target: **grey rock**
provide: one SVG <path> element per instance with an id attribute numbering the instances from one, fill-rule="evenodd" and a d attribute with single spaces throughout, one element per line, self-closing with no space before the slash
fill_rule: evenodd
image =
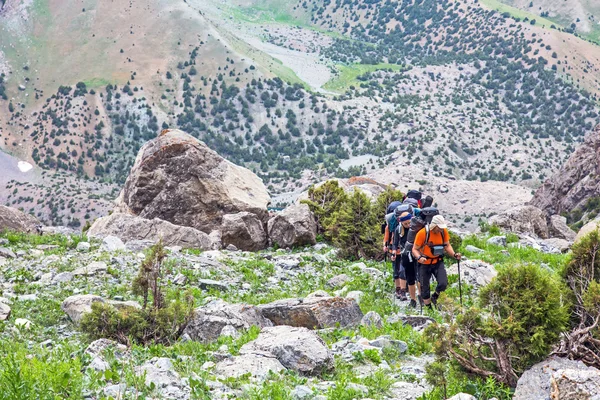
<path id="1" fill-rule="evenodd" d="M 467 245 L 465 248 L 466 251 L 478 254 L 484 253 L 485 251 L 472 245 Z"/>
<path id="2" fill-rule="evenodd" d="M 315 395 L 313 391 L 308 387 L 304 385 L 298 385 L 292 390 L 291 394 L 293 399 L 296 400 L 304 400 L 311 399 Z"/>
<path id="3" fill-rule="evenodd" d="M 28 233 L 32 233 L 36 232 L 36 226 L 40 226 L 40 222 L 34 217 L 15 208 L 0 205 L 0 232 L 6 230 Z"/>
<path id="4" fill-rule="evenodd" d="M 103 391 L 105 396 L 116 400 L 120 400 L 124 399 L 124 396 L 127 390 L 127 386 L 124 382 L 120 384 L 110 385 L 105 387 Z"/>
<path id="5" fill-rule="evenodd" d="M 450 400 L 479 400 L 474 396 L 469 394 L 463 393 L 459 393 L 447 399 Z"/>
<path id="6" fill-rule="evenodd" d="M 8 258 L 13 259 L 17 257 L 17 255 L 10 249 L 2 247 L 0 247 L 0 257 Z"/>
<path id="7" fill-rule="evenodd" d="M 382 318 L 377 312 L 373 311 L 369 311 L 362 319 L 361 321 L 361 325 L 371 327 L 375 327 L 380 328 L 383 326 L 383 322 Z"/>
<path id="8" fill-rule="evenodd" d="M 216 340 L 221 334 L 223 328 L 229 325 L 237 329 L 248 329 L 252 326 L 264 327 L 272 325 L 271 321 L 263 317 L 257 307 L 251 305 L 237 304 L 229 304 L 221 300 L 215 300 L 205 306 L 197 308 L 194 313 L 194 316 L 184 331 L 191 339 L 204 342 L 208 342 Z"/>
<path id="9" fill-rule="evenodd" d="M 404 341 L 396 340 L 391 339 L 391 337 L 386 335 L 387 336 L 381 336 L 376 339 L 370 341 L 368 345 L 379 348 L 394 348 L 400 351 L 400 353 L 406 353 L 408 349 L 408 345 Z"/>
<path id="10" fill-rule="evenodd" d="M 328 280 L 327 285 L 332 288 L 336 288 L 344 286 L 346 283 L 350 281 L 350 277 L 346 274 L 341 274 L 336 276 L 335 276 Z"/>
<path id="11" fill-rule="evenodd" d="M 305 327 L 309 329 L 319 329 L 338 326 L 338 324 L 342 327 L 349 327 L 358 325 L 363 317 L 362 311 L 354 299 L 335 297 L 314 297 L 305 299 L 285 299 L 258 306 L 259 309 L 266 318 L 272 321 L 274 325 L 287 325 L 295 327 Z"/>
<path id="12" fill-rule="evenodd" d="M 91 246 L 89 242 L 79 242 L 77 245 L 76 250 L 79 252 L 89 252 Z"/>
<path id="13" fill-rule="evenodd" d="M 11 312 L 11 308 L 6 304 L 2 302 L 0 302 L 0 321 L 2 321 L 7 320 L 10 316 Z"/>
<path id="14" fill-rule="evenodd" d="M 221 232 L 222 242 L 224 246 L 233 245 L 238 249 L 246 251 L 258 251 L 266 248 L 268 243 L 267 236 L 263 223 L 257 215 L 246 211 L 233 214 L 227 214 L 222 217 Z"/>
<path id="15" fill-rule="evenodd" d="M 242 346 L 240 350 L 240 354 L 271 354 L 286 368 L 291 369 L 300 373 L 310 375 L 320 373 L 333 367 L 333 358 L 331 352 L 321 338 L 314 332 L 304 328 L 285 326 L 276 326 L 272 327 L 263 328 L 257 339 Z"/>
<path id="16" fill-rule="evenodd" d="M 554 372 L 551 378 L 551 398 L 556 399 L 566 399 L 570 398 L 585 399 L 600 399 L 600 370 L 561 369 Z"/>
<path id="17" fill-rule="evenodd" d="M 403 324 L 408 325 L 412 327 L 416 330 L 421 330 L 435 322 L 433 318 L 425 316 L 419 315 L 413 315 L 395 314 L 387 317 L 386 322 L 391 323 L 402 322 Z"/>
<path id="18" fill-rule="evenodd" d="M 507 240 L 506 236 L 494 236 L 490 238 L 487 241 L 488 244 L 499 246 L 506 247 L 507 241 Z"/>
<path id="19" fill-rule="evenodd" d="M 291 256 L 279 256 L 274 258 L 275 265 L 285 270 L 290 270 L 298 268 L 300 266 L 301 260 L 299 257 Z"/>
<path id="20" fill-rule="evenodd" d="M 184 285 L 186 284 L 188 280 L 186 276 L 180 273 L 181 274 L 177 274 L 173 279 L 173 283 L 177 285 Z"/>
<path id="21" fill-rule="evenodd" d="M 226 325 L 221 331 L 220 336 L 226 336 L 231 337 L 235 339 L 241 337 L 241 333 L 239 333 L 237 329 L 231 325 Z"/>
<path id="22" fill-rule="evenodd" d="M 198 281 L 198 285 L 202 290 L 216 289 L 220 291 L 225 291 L 229 290 L 229 285 L 225 283 L 214 280 L 208 279 L 199 279 Z"/>
<path id="23" fill-rule="evenodd" d="M 364 295 L 365 294 L 361 291 L 352 291 L 347 293 L 346 298 L 354 299 L 355 300 L 357 304 L 360 304 L 361 300 Z"/>
<path id="24" fill-rule="evenodd" d="M 102 372 L 107 370 L 110 369 L 110 366 L 107 361 L 106 361 L 100 357 L 96 357 L 89 363 L 88 368 L 93 370 L 95 371 Z"/>
<path id="25" fill-rule="evenodd" d="M 389 391 L 390 396 L 392 399 L 405 400 L 415 400 L 419 398 L 431 389 L 418 383 L 400 382 L 395 382 L 391 387 Z"/>
<path id="26" fill-rule="evenodd" d="M 576 239 L 577 233 L 572 230 L 567 224 L 567 218 L 559 215 L 553 215 L 548 219 L 549 236 L 552 237 L 566 240 L 572 242 Z"/>
<path id="27" fill-rule="evenodd" d="M 95 238 L 102 239 L 108 236 L 116 236 L 123 240 L 131 251 L 138 251 L 151 246 L 161 240 L 165 246 L 180 246 L 184 248 L 196 248 L 204 250 L 219 249 L 221 244 L 205 233 L 191 227 L 179 226 L 174 224 L 157 218 L 147 219 L 141 217 L 115 212 L 108 216 L 103 217 L 96 220 L 88 232 L 88 236 Z"/>
<path id="28" fill-rule="evenodd" d="M 565 253 L 569 251 L 573 243 L 573 242 L 564 239 L 556 238 L 549 238 L 551 239 L 546 239 L 541 242 L 541 243 L 549 248 L 553 248 L 562 253 Z"/>
<path id="29" fill-rule="evenodd" d="M 287 248 L 310 245 L 316 244 L 317 225 L 314 217 L 307 204 L 293 204 L 270 219 L 267 224 L 269 237 L 272 244 L 276 244 L 281 247 Z"/>
<path id="30" fill-rule="evenodd" d="M 270 198 L 262 180 L 248 169 L 237 166 L 221 157 L 197 139 L 179 130 L 165 130 L 156 138 L 146 143 L 140 150 L 122 191 L 116 202 L 119 211 L 149 219 L 159 218 L 180 226 L 187 226 L 209 233 L 220 228 L 224 215 L 246 211 L 257 215 L 261 221 L 266 221 L 268 215 L 267 208 Z"/>
<path id="31" fill-rule="evenodd" d="M 108 268 L 107 264 L 103 262 L 93 262 L 88 265 L 83 267 L 81 267 L 76 269 L 72 272 L 73 276 L 92 276 L 102 272 L 106 272 Z"/>
<path id="32" fill-rule="evenodd" d="M 225 248 L 226 250 L 234 252 L 238 251 L 238 249 L 235 245 L 231 244 L 228 244 Z"/>
<path id="33" fill-rule="evenodd" d="M 580 378 L 584 378 L 583 373 L 591 372 L 591 376 L 598 373 L 598 369 L 587 366 L 581 362 L 559 357 L 550 357 L 550 358 L 533 366 L 522 375 L 519 379 L 514 393 L 513 400 L 546 400 L 551 398 L 552 387 L 553 378 L 556 381 L 560 374 L 554 377 L 554 374 L 558 371 L 572 370 L 581 372 Z M 570 372 L 566 377 L 565 385 L 570 385 L 569 380 Z M 577 397 L 578 398 L 589 399 L 592 397 Z M 584 382 L 588 380 L 588 375 L 585 376 Z M 566 397 L 552 397 L 552 398 L 561 399 Z M 597 392 L 598 397 L 600 393 Z"/>
<path id="34" fill-rule="evenodd" d="M 120 308 L 128 307 L 141 308 L 139 304 L 133 301 L 122 301 L 108 300 L 96 295 L 86 294 L 88 295 L 74 295 L 69 297 L 62 302 L 61 308 L 70 318 L 73 322 L 78 323 L 84 314 L 91 312 L 91 307 L 94 302 L 107 303 L 119 309 Z"/>
<path id="35" fill-rule="evenodd" d="M 178 399 L 188 399 L 190 390 L 175 370 L 169 358 L 159 358 L 155 357 L 145 363 L 141 366 L 134 369 L 138 376 L 145 376 L 145 386 L 155 385 L 157 391 L 163 398 Z"/>
<path id="36" fill-rule="evenodd" d="M 103 238 L 102 248 L 107 251 L 112 252 L 118 251 L 122 251 L 126 249 L 125 245 L 119 237 L 108 235 Z"/>
<path id="37" fill-rule="evenodd" d="M 465 282 L 477 288 L 484 286 L 490 283 L 493 278 L 497 276 L 497 272 L 493 265 L 484 262 L 479 260 L 463 260 L 461 263 L 461 279 Z M 458 266 L 454 265 L 447 269 L 448 275 L 454 274 L 458 274 Z"/>
<path id="38" fill-rule="evenodd" d="M 56 275 L 52 278 L 52 282 L 55 283 L 63 283 L 70 282 L 74 277 L 73 273 L 69 272 L 61 272 Z"/>
<path id="39" fill-rule="evenodd" d="M 242 354 L 231 359 L 226 359 L 217 363 L 214 371 L 216 375 L 225 378 L 238 378 L 246 374 L 250 373 L 252 377 L 256 378 L 260 380 L 265 380 L 270 371 L 277 373 L 286 369 L 273 355 L 267 354 L 260 354 L 248 353 L 246 354 Z"/>
<path id="40" fill-rule="evenodd" d="M 115 341 L 103 338 L 94 341 L 85 349 L 84 354 L 86 354 L 93 358 L 94 357 L 102 357 L 104 352 L 109 348 L 117 358 L 122 358 L 127 354 L 128 350 L 126 346 Z"/>
<path id="41" fill-rule="evenodd" d="M 540 209 L 531 205 L 522 205 L 511 209 L 501 214 L 491 217 L 488 222 L 492 225 L 496 225 L 509 232 L 533 234 L 543 239 L 549 237 L 549 232 L 546 220 L 546 214 Z"/>

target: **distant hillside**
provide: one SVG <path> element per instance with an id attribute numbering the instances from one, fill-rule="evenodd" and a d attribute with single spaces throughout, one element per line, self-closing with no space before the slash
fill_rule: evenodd
<path id="1" fill-rule="evenodd" d="M 0 15 L 0 110 L 0 148 L 49 172 L 60 171 L 73 179 L 102 183 L 102 197 L 119 191 L 141 145 L 165 127 L 177 127 L 199 138 L 222 155 L 259 173 L 273 193 L 296 191 L 330 176 L 344 177 L 381 171 L 392 165 L 414 166 L 424 176 L 475 181 L 497 180 L 535 187 L 558 168 L 598 120 L 597 101 L 600 48 L 565 32 L 516 19 L 473 1 L 429 0 L 395 3 L 376 3 L 365 1 L 309 1 L 287 2 L 279 0 L 159 2 L 155 0 L 135 0 L 124 5 L 88 0 L 80 8 L 64 2 L 8 0 Z M 63 196 L 50 200 L 46 190 L 23 184 L 17 195 L 9 187 L 0 199 L 59 224 L 83 216 L 81 223 L 94 217 L 94 212 L 83 212 L 86 200 Z"/>

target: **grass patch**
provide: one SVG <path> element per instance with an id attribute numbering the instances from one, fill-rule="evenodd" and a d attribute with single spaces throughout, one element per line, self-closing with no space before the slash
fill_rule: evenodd
<path id="1" fill-rule="evenodd" d="M 324 85 L 324 89 L 340 93 L 343 93 L 350 89 L 351 86 L 358 85 L 358 77 L 366 73 L 381 70 L 387 70 L 400 71 L 404 69 L 403 66 L 392 64 L 377 64 L 373 65 L 363 64 L 353 64 L 351 65 L 346 65 L 338 66 L 338 75 L 329 81 Z"/>
<path id="2" fill-rule="evenodd" d="M 104 78 L 90 78 L 92 79 L 85 80 L 83 81 L 88 89 L 104 87 L 110 84 L 112 84 L 113 83 Z"/>
<path id="3" fill-rule="evenodd" d="M 554 25 L 558 28 L 562 28 L 562 25 L 556 22 L 527 11 L 507 5 L 498 0 L 481 0 L 481 4 L 482 4 L 488 8 L 493 9 L 501 13 L 508 13 L 513 18 L 517 18 L 523 20 L 526 18 L 530 20 L 536 20 L 536 25 L 546 28 L 550 29 L 551 26 Z"/>

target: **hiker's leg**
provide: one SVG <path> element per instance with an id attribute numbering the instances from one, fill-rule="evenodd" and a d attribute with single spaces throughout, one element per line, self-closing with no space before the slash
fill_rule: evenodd
<path id="1" fill-rule="evenodd" d="M 440 261 L 437 266 L 435 274 L 437 282 L 436 293 L 440 294 L 442 292 L 446 290 L 448 283 L 447 273 L 445 269 L 444 261 Z"/>
<path id="2" fill-rule="evenodd" d="M 416 289 L 415 285 L 416 279 L 416 272 L 415 268 L 416 268 L 414 260 L 410 257 L 408 253 L 405 253 L 402 257 L 402 263 L 404 267 L 405 273 L 408 286 L 408 291 L 412 300 L 416 300 Z"/>
<path id="3" fill-rule="evenodd" d="M 406 273 L 404 263 L 402 262 L 402 258 L 401 256 L 397 256 L 398 259 L 400 259 L 399 277 L 400 279 L 400 286 L 405 292 L 407 288 Z"/>
<path id="4" fill-rule="evenodd" d="M 397 288 L 403 287 L 401 285 L 401 276 L 400 271 L 401 261 L 401 257 L 396 257 L 396 258 L 393 262 L 393 276 L 396 289 Z"/>
<path id="5" fill-rule="evenodd" d="M 425 305 L 428 305 L 430 302 L 430 287 L 431 271 L 428 265 L 420 264 L 419 268 L 420 284 L 421 296 Z"/>

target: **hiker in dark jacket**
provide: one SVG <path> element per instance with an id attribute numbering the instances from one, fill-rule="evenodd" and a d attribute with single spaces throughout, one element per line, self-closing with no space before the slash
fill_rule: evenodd
<path id="1" fill-rule="evenodd" d="M 411 307 L 416 307 L 416 268 L 414 260 L 409 252 L 403 251 L 408 236 L 408 232 L 413 214 L 405 212 L 400 215 L 400 223 L 393 233 L 391 252 L 394 265 L 394 276 L 397 270 L 402 270 L 405 276 L 398 280 L 396 285 L 396 297 L 402 300 L 406 300 L 406 295 L 407 289 L 411 299 L 410 304 Z M 400 291 L 398 291 L 398 283 L 400 287 Z"/>
<path id="2" fill-rule="evenodd" d="M 441 215 L 435 215 L 428 227 L 420 230 L 417 234 L 412 251 L 413 256 L 419 266 L 419 275 L 421 295 L 424 303 L 431 308 L 431 301 L 435 306 L 440 293 L 447 289 L 448 282 L 447 275 L 443 259 L 444 253 L 458 260 L 461 260 L 461 254 L 455 252 L 450 243 L 450 236 L 448 232 L 446 222 Z M 430 292 L 430 280 L 433 275 L 437 281 L 437 288 L 432 296 Z"/>

